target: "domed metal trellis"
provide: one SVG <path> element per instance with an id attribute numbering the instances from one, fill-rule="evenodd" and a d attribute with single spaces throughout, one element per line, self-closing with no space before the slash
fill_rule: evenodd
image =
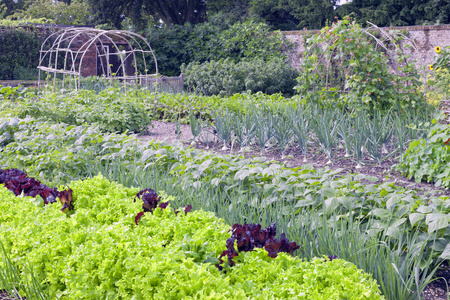
<path id="1" fill-rule="evenodd" d="M 53 74 L 54 87 L 56 86 L 57 74 L 62 80 L 62 88 L 67 83 L 76 90 L 81 88 L 81 77 L 94 76 L 100 76 L 111 81 L 119 80 L 125 83 L 146 85 L 156 81 L 158 70 L 156 57 L 149 43 L 140 35 L 132 32 L 120 30 L 105 30 L 81 27 L 77 28 L 71 27 L 52 34 L 43 42 L 40 52 L 39 71 L 39 80 L 38 89 L 41 85 L 41 72 L 45 72 L 49 75 Z M 154 73 L 148 71 L 151 64 L 147 62 L 150 53 L 153 60 L 152 69 Z M 45 80 L 48 84 L 51 76 L 47 76 Z M 124 84 L 126 93 L 126 84 Z"/>

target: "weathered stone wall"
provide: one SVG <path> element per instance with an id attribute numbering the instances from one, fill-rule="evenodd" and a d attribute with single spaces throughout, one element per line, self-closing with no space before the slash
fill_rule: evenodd
<path id="1" fill-rule="evenodd" d="M 443 47 L 450 46 L 450 25 L 435 25 L 431 26 L 415 26 L 397 27 L 381 28 L 384 30 L 395 29 L 407 34 L 408 38 L 414 41 L 418 51 L 411 52 L 412 58 L 417 61 L 418 66 L 429 66 L 433 61 L 435 54 L 436 56 L 435 47 L 438 46 Z M 305 39 L 312 35 L 321 32 L 318 30 L 305 30 L 303 31 L 286 31 L 282 33 L 287 37 L 287 39 L 296 43 L 296 45 L 293 51 L 290 55 L 291 64 L 298 69 L 301 64 L 302 55 L 305 50 L 304 43 Z"/>

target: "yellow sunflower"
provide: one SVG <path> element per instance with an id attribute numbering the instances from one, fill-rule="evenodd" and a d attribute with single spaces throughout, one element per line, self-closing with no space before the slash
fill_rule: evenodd
<path id="1" fill-rule="evenodd" d="M 440 46 L 439 46 L 435 47 L 435 49 L 436 53 L 440 53 L 441 51 L 441 50 Z"/>
<path id="2" fill-rule="evenodd" d="M 429 65 L 429 69 L 432 70 L 433 70 L 433 65 Z"/>

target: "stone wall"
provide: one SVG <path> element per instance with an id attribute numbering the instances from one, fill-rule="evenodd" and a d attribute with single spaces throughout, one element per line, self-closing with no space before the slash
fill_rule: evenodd
<path id="1" fill-rule="evenodd" d="M 397 27 L 381 28 L 385 30 L 393 29 L 400 30 L 408 36 L 412 40 L 413 40 L 418 50 L 411 52 L 412 58 L 417 61 L 418 67 L 425 66 L 429 66 L 433 61 L 435 54 L 436 56 L 435 47 L 438 46 L 442 47 L 450 46 L 450 25 L 435 25 L 431 26 L 413 26 Z M 289 40 L 296 43 L 296 45 L 293 51 L 290 55 L 291 64 L 298 69 L 301 63 L 302 54 L 305 50 L 304 45 L 304 39 L 314 34 L 320 33 L 320 30 L 304 30 L 302 31 L 288 31 L 282 32 L 287 38 Z"/>

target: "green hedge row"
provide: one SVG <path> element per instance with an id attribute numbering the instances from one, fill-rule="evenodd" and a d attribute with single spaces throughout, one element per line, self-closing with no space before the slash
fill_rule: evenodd
<path id="1" fill-rule="evenodd" d="M 37 80 L 38 76 L 39 53 L 41 46 L 48 34 L 49 33 L 17 27 L 0 27 L 0 80 Z"/>
<path id="2" fill-rule="evenodd" d="M 350 263 L 339 259 L 328 261 L 323 258 L 307 262 L 281 253 L 275 259 L 268 257 L 264 250 L 240 253 L 234 266 L 225 273 L 218 270 L 214 265 L 222 251 L 226 249 L 226 240 L 230 235 L 230 227 L 211 213 L 199 211 L 175 214 L 172 209 L 155 210 L 153 214 L 147 212 L 136 227 L 134 220 L 136 214 L 142 210 L 142 202 L 133 203 L 133 198 L 137 191 L 110 182 L 100 176 L 71 184 L 74 194 L 75 211 L 69 216 L 61 212 L 59 205 L 40 206 L 31 198 L 17 198 L 10 191 L 0 187 L 0 241 L 18 269 L 24 270 L 26 266 L 31 267 L 37 280 L 49 288 L 51 297 L 61 299 L 308 299 L 383 299 L 374 280 Z"/>

